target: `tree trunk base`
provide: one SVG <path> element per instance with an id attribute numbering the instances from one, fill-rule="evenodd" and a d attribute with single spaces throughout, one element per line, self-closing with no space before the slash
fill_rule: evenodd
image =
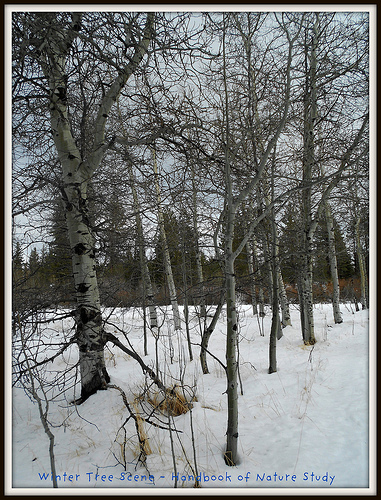
<path id="1" fill-rule="evenodd" d="M 102 371 L 103 373 L 103 377 L 96 376 L 93 380 L 84 387 L 82 387 L 81 392 L 81 397 L 75 400 L 73 404 L 79 405 L 85 402 L 88 398 L 94 394 L 99 390 L 107 390 L 107 385 L 110 381 L 110 377 L 105 367 Z"/>
<path id="2" fill-rule="evenodd" d="M 226 465 L 229 466 L 235 466 L 236 464 L 233 459 L 231 451 L 226 451 L 224 455 L 224 460 Z"/>
<path id="3" fill-rule="evenodd" d="M 81 396 L 76 403 L 80 404 L 87 400 L 90 396 L 94 394 L 99 390 L 107 390 L 107 385 L 110 381 L 110 377 L 104 364 L 104 355 L 103 351 L 92 351 L 90 352 L 80 352 L 81 385 Z"/>
<path id="4" fill-rule="evenodd" d="M 311 340 L 305 340 L 304 343 L 306 346 L 311 346 L 315 344 L 316 343 L 316 339 L 309 339 Z"/>

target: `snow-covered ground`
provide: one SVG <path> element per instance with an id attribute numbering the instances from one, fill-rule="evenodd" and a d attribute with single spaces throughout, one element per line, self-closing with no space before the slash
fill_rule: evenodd
<path id="1" fill-rule="evenodd" d="M 146 466 L 137 463 L 138 443 L 133 419 L 122 427 L 129 414 L 119 391 L 114 388 L 98 392 L 80 406 L 70 404 L 79 391 L 74 369 L 48 392 L 48 398 L 55 397 L 50 403 L 48 416 L 55 443 L 54 452 L 59 488 L 92 488 L 92 494 L 101 494 L 100 489 L 107 488 L 110 494 L 122 494 L 124 488 L 148 489 L 152 495 L 166 488 L 166 494 L 174 494 L 177 488 L 187 488 L 186 494 L 196 493 L 194 477 L 198 477 L 202 489 L 219 488 L 219 494 L 231 494 L 231 488 L 238 488 L 244 494 L 254 490 L 277 488 L 275 494 L 285 493 L 285 489 L 320 488 L 338 493 L 338 488 L 369 488 L 369 482 L 369 383 L 369 326 L 368 311 L 354 312 L 352 305 L 342 305 L 344 322 L 337 326 L 333 322 L 331 305 L 315 306 L 315 334 L 318 342 L 312 347 L 304 346 L 301 336 L 299 313 L 295 306 L 292 310 L 292 326 L 285 327 L 283 338 L 277 342 L 278 372 L 268 375 L 269 312 L 263 322 L 253 315 L 250 306 L 239 306 L 240 333 L 240 377 L 243 394 L 239 396 L 239 466 L 227 467 L 223 459 L 227 418 L 226 381 L 223 368 L 216 358 L 225 363 L 225 316 L 224 311 L 210 340 L 209 350 L 215 357 L 207 356 L 210 373 L 203 376 L 199 362 L 200 322 L 194 315 L 189 322 L 195 360 L 186 363 L 178 357 L 178 344 L 174 341 L 174 360 L 171 364 L 169 345 L 168 321 L 164 317 L 158 343 L 160 370 L 167 386 L 174 383 L 170 376 L 181 378 L 184 385 L 196 395 L 192 410 L 173 419 L 173 432 L 144 424 L 151 452 L 146 459 Z M 12 488 L 43 488 L 42 495 L 52 486 L 49 456 L 49 441 L 40 421 L 37 405 L 32 403 L 22 388 L 13 388 Z M 109 346 L 106 355 L 111 383 L 123 389 L 131 406 L 135 397 L 142 392 L 146 378 L 137 362 L 117 348 Z M 155 369 L 155 338 L 148 336 L 148 356 L 144 356 L 142 318 L 139 310 L 105 311 L 114 327 L 107 327 L 121 339 L 120 329 L 126 332 L 130 343 L 148 365 Z M 77 363 L 77 353 L 75 346 L 46 366 L 45 379 Z M 46 327 L 43 336 L 52 336 L 55 342 L 70 332 L 71 323 L 67 320 Z M 163 425 L 168 424 L 168 417 L 162 416 Z M 41 359 L 49 354 L 48 350 L 40 355 Z M 262 328 L 266 336 L 259 335 Z"/>

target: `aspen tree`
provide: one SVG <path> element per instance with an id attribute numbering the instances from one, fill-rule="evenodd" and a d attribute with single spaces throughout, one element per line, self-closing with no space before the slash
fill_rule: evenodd
<path id="1" fill-rule="evenodd" d="M 233 252 L 233 244 L 236 215 L 239 207 L 254 191 L 263 176 L 270 153 L 274 150 L 280 135 L 286 123 L 290 103 L 291 73 L 291 64 L 293 56 L 293 47 L 300 31 L 300 26 L 292 37 L 285 24 L 281 24 L 281 28 L 287 39 L 287 59 L 285 71 L 286 78 L 283 101 L 279 120 L 267 145 L 260 157 L 255 175 L 237 194 L 233 195 L 233 186 L 231 144 L 230 116 L 229 95 L 227 81 L 226 39 L 228 15 L 223 14 L 222 52 L 223 93 L 223 114 L 224 118 L 223 129 L 224 151 L 224 208 L 215 232 L 214 241 L 217 241 L 217 234 L 223 222 L 223 256 L 226 294 L 227 328 L 226 351 L 227 394 L 228 406 L 227 439 L 226 450 L 224 456 L 226 464 L 230 466 L 236 465 L 238 460 L 238 362 L 237 355 L 238 327 L 236 307 L 235 282 L 234 261 L 242 251 L 257 226 L 268 214 L 272 206 L 268 206 L 264 212 L 250 223 L 247 233 L 242 239 L 237 248 Z"/>
<path id="2" fill-rule="evenodd" d="M 171 261 L 167 240 L 164 221 L 164 217 L 162 209 L 161 193 L 160 189 L 158 168 L 155 148 L 151 147 L 155 185 L 157 201 L 157 205 L 158 221 L 161 241 L 163 248 L 163 255 L 166 278 L 169 290 L 171 304 L 172 306 L 174 326 L 175 330 L 181 330 L 181 319 L 178 305 L 176 289 L 173 276 Z"/>
<path id="3" fill-rule="evenodd" d="M 368 308 L 367 295 L 366 291 L 367 289 L 367 283 L 365 265 L 365 261 L 363 253 L 361 244 L 359 226 L 360 226 L 361 218 L 362 217 L 358 216 L 356 221 L 355 230 L 356 252 L 359 265 L 360 277 L 360 287 L 361 293 L 360 297 L 360 301 L 363 310 Z"/>
<path id="4" fill-rule="evenodd" d="M 312 345 L 316 342 L 314 332 L 313 303 L 313 294 L 312 290 L 313 280 L 313 246 L 312 211 L 311 203 L 312 191 L 311 181 L 312 179 L 312 172 L 315 161 L 315 123 L 317 118 L 316 69 L 317 64 L 316 53 L 318 41 L 318 30 L 319 14 L 317 13 L 313 28 L 310 54 L 307 53 L 308 49 L 306 44 L 305 64 L 307 69 L 307 61 L 310 60 L 310 66 L 308 72 L 306 68 L 306 88 L 304 112 L 304 126 L 303 177 L 304 188 L 302 192 L 303 213 L 304 225 L 302 239 L 302 246 L 303 250 L 302 259 L 302 269 L 299 281 L 299 293 L 302 323 L 302 331 L 303 339 L 305 344 Z"/>
<path id="5" fill-rule="evenodd" d="M 31 33 L 29 42 L 33 47 L 31 54 L 34 63 L 39 66 L 48 85 L 47 97 L 51 131 L 62 170 L 62 195 L 72 256 L 72 263 L 77 305 L 75 313 L 76 325 L 76 339 L 79 349 L 79 362 L 81 378 L 81 398 L 77 401 L 82 402 L 97 390 L 106 388 L 109 378 L 105 365 L 104 348 L 107 341 L 103 328 L 99 291 L 95 266 L 95 240 L 91 225 L 91 218 L 88 207 L 88 187 L 93 175 L 100 165 L 105 153 L 111 144 L 104 137 L 109 114 L 121 91 L 140 64 L 147 51 L 153 35 L 154 13 L 147 13 L 145 24 L 140 30 L 136 30 L 131 52 L 118 69 L 117 75 L 103 92 L 94 123 L 92 146 L 87 148 L 84 158 L 73 134 L 72 119 L 68 108 L 70 77 L 68 70 L 70 53 L 76 41 L 95 53 L 99 50 L 94 46 L 92 37 L 87 35 L 88 22 L 96 21 L 98 14 L 86 21 L 81 13 L 64 14 L 53 12 L 46 12 L 24 16 L 23 21 L 27 22 Z M 125 23 L 125 38 L 129 41 L 132 29 L 136 29 L 135 19 Z M 112 65 L 116 62 L 109 56 L 104 55 L 105 62 Z M 84 52 L 78 52 L 78 57 L 86 57 Z M 112 14 L 110 20 L 117 19 Z"/>
<path id="6" fill-rule="evenodd" d="M 328 200 L 325 203 L 325 215 L 327 227 L 328 239 L 328 253 L 330 266 L 330 270 L 333 287 L 333 293 L 332 300 L 334 320 L 337 325 L 343 322 L 342 314 L 340 310 L 340 293 L 338 271 L 338 267 L 336 253 L 335 238 L 335 234 L 332 215 L 330 206 Z"/>
<path id="7" fill-rule="evenodd" d="M 282 336 L 278 334 L 281 330 L 279 312 L 279 295 L 278 290 L 279 282 L 278 278 L 279 274 L 279 260 L 278 253 L 277 230 L 275 219 L 275 211 L 273 207 L 271 214 L 272 245 L 271 263 L 273 280 L 272 281 L 272 319 L 270 335 L 269 350 L 269 374 L 277 371 L 276 346 L 277 340 Z M 275 160 L 273 157 L 272 166 L 272 180 L 271 193 L 272 201 L 274 198 L 274 166 Z"/>

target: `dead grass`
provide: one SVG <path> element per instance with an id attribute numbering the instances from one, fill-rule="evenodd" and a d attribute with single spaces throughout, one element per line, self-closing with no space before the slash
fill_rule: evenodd
<path id="1" fill-rule="evenodd" d="M 193 407 L 192 402 L 197 401 L 196 397 L 191 390 L 181 386 L 176 385 L 165 394 L 158 392 L 147 395 L 146 399 L 151 406 L 160 410 L 164 414 L 172 416 L 178 416 L 186 413 Z"/>

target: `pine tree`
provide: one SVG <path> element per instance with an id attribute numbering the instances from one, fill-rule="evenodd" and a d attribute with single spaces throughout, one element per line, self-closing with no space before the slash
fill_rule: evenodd
<path id="1" fill-rule="evenodd" d="M 22 249 L 20 241 L 16 241 L 13 248 L 12 265 L 12 273 L 13 285 L 16 286 L 22 279 L 24 275 L 24 261 Z"/>
<path id="2" fill-rule="evenodd" d="M 300 231 L 301 223 L 300 214 L 297 209 L 297 205 L 293 202 L 286 205 L 282 221 L 283 227 L 280 235 L 279 246 L 280 264 L 285 283 L 295 285 L 297 282 L 297 276 L 298 264 L 302 250 L 301 251 L 300 242 L 298 235 Z"/>

